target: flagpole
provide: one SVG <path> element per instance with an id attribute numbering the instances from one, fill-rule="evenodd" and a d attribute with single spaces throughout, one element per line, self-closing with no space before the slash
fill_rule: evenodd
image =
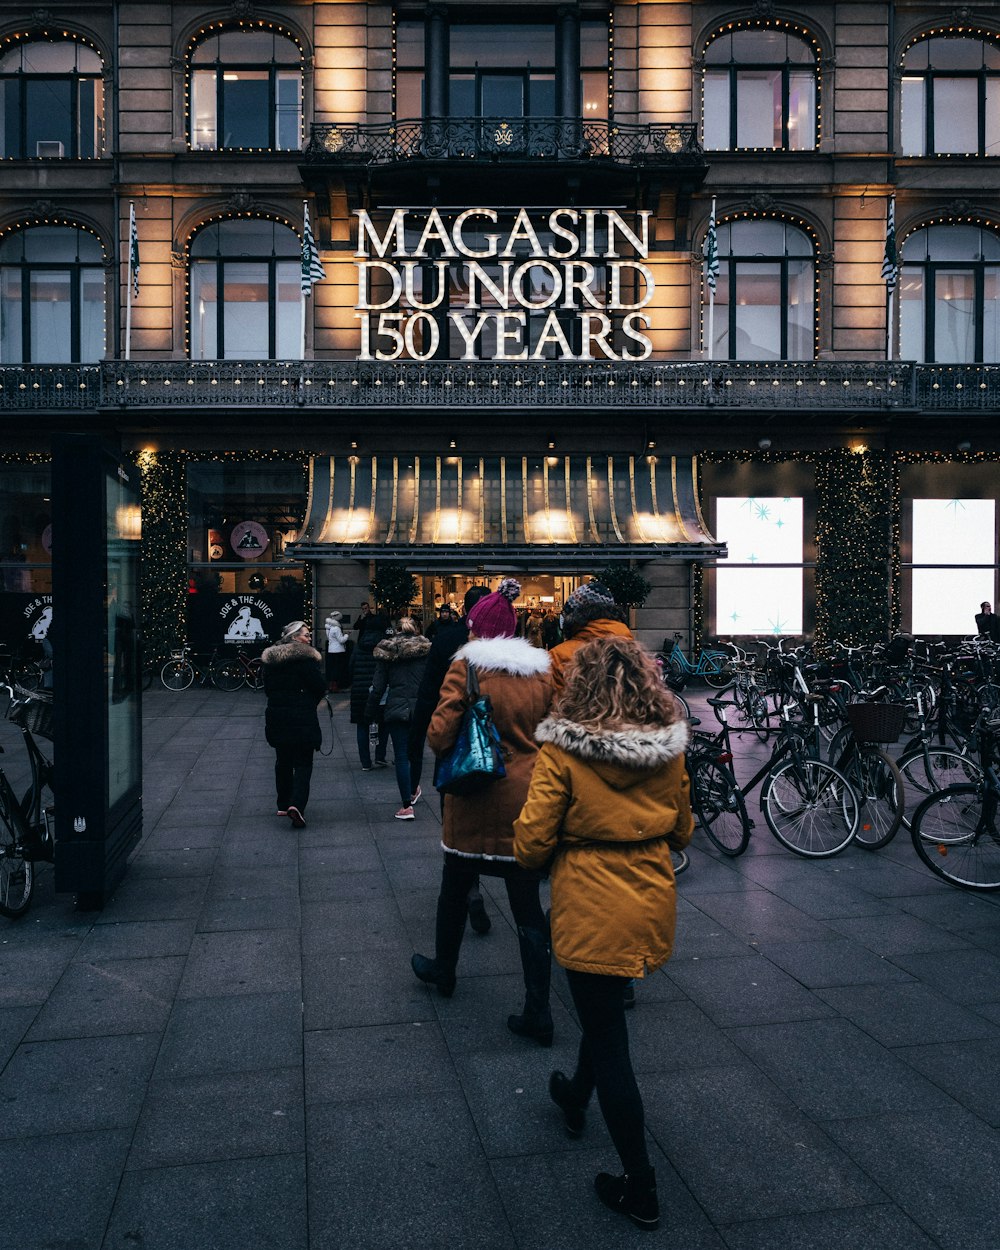
<path id="1" fill-rule="evenodd" d="M 134 201 L 130 201 L 129 228 L 127 247 L 127 293 L 125 339 L 125 360 L 130 361 L 131 339 L 132 291 L 133 282 L 132 271 L 132 242 L 134 226 Z"/>
<path id="2" fill-rule="evenodd" d="M 709 296 L 708 339 L 708 345 L 707 358 L 710 363 L 714 360 L 714 305 L 715 283 L 714 275 L 710 273 L 708 278 Z M 713 196 L 711 210 L 711 224 L 714 236 L 716 228 L 716 197 Z"/>
<path id="3" fill-rule="evenodd" d="M 894 289 L 891 289 L 888 294 L 887 331 L 886 356 L 886 360 L 890 362 L 893 360 L 893 339 L 894 317 Z"/>
<path id="4" fill-rule="evenodd" d="M 301 305 L 300 359 L 305 361 L 306 345 L 306 309 L 308 296 L 303 288 Z M 303 201 L 303 241 L 305 240 L 308 228 L 308 205 L 307 201 Z"/>

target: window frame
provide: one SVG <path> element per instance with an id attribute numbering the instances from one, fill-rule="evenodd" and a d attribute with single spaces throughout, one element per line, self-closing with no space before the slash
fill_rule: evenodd
<path id="1" fill-rule="evenodd" d="M 189 149 L 194 152 L 271 152 L 280 153 L 301 151 L 304 140 L 305 110 L 303 52 L 300 42 L 288 31 L 277 29 L 268 32 L 275 38 L 283 39 L 296 48 L 299 58 L 297 63 L 276 61 L 273 55 L 271 61 L 226 61 L 218 54 L 213 61 L 195 62 L 195 51 L 210 39 L 232 32 L 236 28 L 228 27 L 218 31 L 209 31 L 204 38 L 191 42 L 187 56 L 188 132 L 186 138 Z M 268 104 L 267 108 L 268 142 L 264 145 L 242 146 L 225 146 L 218 137 L 225 134 L 225 73 L 268 73 Z M 281 73 L 296 73 L 298 77 L 298 143 L 293 147 L 278 147 L 278 78 Z M 214 76 L 213 95 L 215 110 L 215 146 L 205 146 L 198 143 L 196 134 L 197 122 L 194 105 L 196 75 Z"/>
<path id="2" fill-rule="evenodd" d="M 905 281 L 908 271 L 917 271 L 921 274 L 923 299 L 922 319 L 923 341 L 923 363 L 950 363 L 989 364 L 1000 363 L 1000 351 L 996 360 L 985 361 L 986 300 L 985 296 L 987 270 L 993 270 L 1000 289 L 1000 259 L 932 259 L 908 260 L 905 256 L 906 243 L 918 233 L 935 229 L 948 229 L 947 223 L 934 222 L 914 228 L 903 242 L 900 252 L 900 288 Z M 936 338 L 936 287 L 938 274 L 945 271 L 960 271 L 972 274 L 974 290 L 973 318 L 974 322 L 973 360 L 954 362 L 950 361 L 938 362 L 938 346 Z M 1000 245 L 1000 236 L 980 222 L 976 228 L 995 237 Z M 998 299 L 998 316 L 1000 316 L 1000 299 Z M 900 347 L 902 352 L 904 348 L 902 341 Z"/>
<path id="3" fill-rule="evenodd" d="M 983 156 L 1000 155 L 1000 148 L 992 154 L 987 150 L 986 129 L 988 85 L 991 79 L 1000 92 L 1000 68 L 990 69 L 984 64 L 977 70 L 948 69 L 935 70 L 930 65 L 925 69 L 906 69 L 906 57 L 915 48 L 934 40 L 951 38 L 991 45 L 1000 52 L 1000 38 L 988 38 L 984 32 L 947 34 L 943 32 L 931 32 L 912 42 L 904 53 L 900 69 L 900 114 L 902 118 L 902 100 L 904 85 L 907 80 L 919 79 L 923 84 L 923 116 L 921 125 L 923 148 L 921 152 L 902 152 L 902 134 L 900 145 L 902 157 L 944 157 L 968 155 Z M 974 153 L 937 152 L 935 141 L 935 120 L 934 99 L 935 81 L 946 79 L 977 82 L 977 147 Z"/>
<path id="4" fill-rule="evenodd" d="M 793 62 L 788 57 L 783 61 L 738 61 L 731 56 L 728 62 L 710 62 L 707 58 L 709 50 L 719 37 L 773 29 L 767 22 L 716 31 L 706 43 L 702 64 L 702 142 L 706 151 L 750 152 L 755 151 L 804 153 L 816 151 L 820 145 L 821 83 L 818 51 L 805 33 L 795 29 L 781 31 L 787 40 L 794 38 L 806 47 L 811 55 L 811 62 Z M 782 89 L 781 114 L 781 146 L 745 146 L 738 144 L 738 113 L 739 83 L 741 72 L 755 73 L 780 70 Z M 728 145 L 724 148 L 708 148 L 705 134 L 705 84 L 709 74 L 726 72 L 728 79 L 729 126 Z M 793 148 L 790 144 L 790 81 L 792 71 L 800 72 L 811 71 L 813 84 L 812 142 L 809 146 Z"/>
<path id="5" fill-rule="evenodd" d="M 17 362 L 1 362 L 23 364 L 56 363 L 44 360 L 36 361 L 32 359 L 32 312 L 34 305 L 31 296 L 32 275 L 48 273 L 69 272 L 70 280 L 70 352 L 70 360 L 64 363 L 81 364 L 98 362 L 82 360 L 83 292 L 83 278 L 85 271 L 99 275 L 103 296 L 102 307 L 104 314 L 104 349 L 98 361 L 106 354 L 108 325 L 106 308 L 107 290 L 106 256 L 100 261 L 80 261 L 79 256 L 79 235 L 95 239 L 103 254 L 105 249 L 96 235 L 78 225 L 60 223 L 47 226 L 26 225 L 8 232 L 3 239 L 31 230 L 70 229 L 77 231 L 77 258 L 73 260 L 43 261 L 22 259 L 18 261 L 0 260 L 0 271 L 17 270 L 20 274 L 21 312 L 21 359 Z"/>
<path id="6" fill-rule="evenodd" d="M 22 68 L 14 72 L 0 71 L 0 92 L 8 81 L 18 83 L 17 101 L 18 117 L 17 154 L 5 153 L 0 159 L 31 160 L 90 160 L 103 159 L 107 141 L 104 82 L 105 72 L 105 60 L 101 53 L 87 41 L 77 36 L 69 35 L 62 39 L 41 38 L 21 40 L 7 52 L 21 51 L 37 43 L 71 44 L 76 49 L 75 60 L 79 60 L 79 48 L 85 48 L 101 60 L 101 69 L 82 71 L 76 67 L 70 71 L 33 73 Z M 29 127 L 29 113 L 27 97 L 27 83 L 56 82 L 70 84 L 70 117 L 71 151 L 64 153 L 62 157 L 43 157 L 27 152 L 27 135 Z M 100 84 L 100 112 L 96 107 L 98 91 L 95 91 L 95 150 L 93 156 L 81 156 L 82 142 L 80 108 L 80 84 L 85 81 Z"/>

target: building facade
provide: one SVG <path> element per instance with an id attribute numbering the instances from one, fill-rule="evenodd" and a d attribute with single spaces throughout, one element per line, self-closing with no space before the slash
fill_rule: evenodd
<path id="1" fill-rule="evenodd" d="M 789 635 L 878 639 L 896 627 L 937 634 L 971 633 L 979 601 L 997 597 L 1000 322 L 1000 3 L 948 9 L 928 3 L 406 3 L 58 4 L 32 11 L 0 0 L 0 340 L 2 641 L 16 646 L 51 609 L 48 455 L 60 430 L 99 430 L 137 459 L 143 481 L 144 613 L 153 651 L 189 635 L 204 646 L 258 639 L 298 612 L 355 614 L 380 566 L 400 562 L 416 575 L 425 613 L 477 582 L 519 573 L 526 606 L 557 605 L 580 579 L 610 565 L 633 567 L 652 584 L 634 625 L 657 648 L 666 637 Z"/>

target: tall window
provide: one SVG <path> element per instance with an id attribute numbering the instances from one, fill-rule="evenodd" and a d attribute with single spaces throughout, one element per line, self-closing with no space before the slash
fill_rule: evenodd
<path id="1" fill-rule="evenodd" d="M 102 60 L 96 51 L 72 39 L 57 41 L 30 41 L 0 54 L 0 156 L 18 158 L 92 158 L 101 156 L 105 147 Z"/>
<path id="2" fill-rule="evenodd" d="M 964 36 L 937 36 L 922 40 L 908 49 L 904 56 L 901 95 L 901 145 L 903 156 L 960 154 L 1000 155 L 1000 45 L 986 40 Z"/>
<path id="3" fill-rule="evenodd" d="M 217 33 L 198 43 L 191 54 L 190 144 L 193 149 L 299 149 L 302 144 L 302 87 L 301 56 L 299 48 L 290 38 L 273 31 L 242 27 Z"/>
<path id="4" fill-rule="evenodd" d="M 449 113 L 454 117 L 518 118 L 523 117 L 548 117 L 556 114 L 556 27 L 551 21 L 478 23 L 454 21 L 449 25 Z M 607 118 L 609 109 L 609 42 L 607 21 L 584 20 L 580 25 L 580 49 L 582 114 L 585 119 Z M 424 22 L 400 19 L 396 29 L 396 115 L 400 120 L 421 117 L 424 111 Z"/>
<path id="5" fill-rule="evenodd" d="M 1000 238 L 991 231 L 970 225 L 935 225 L 913 232 L 903 244 L 900 289 L 901 358 L 944 363 L 1000 362 Z"/>
<path id="6" fill-rule="evenodd" d="M 705 52 L 703 146 L 711 151 L 754 148 L 798 151 L 815 149 L 817 142 L 817 104 L 818 82 L 815 50 L 802 36 L 764 26 L 718 34 Z"/>
<path id="7" fill-rule="evenodd" d="M 983 600 L 993 603 L 996 574 L 996 501 L 992 499 L 923 499 L 912 500 L 912 632 L 919 634 L 970 634 L 975 632 L 974 616 Z"/>
<path id="8" fill-rule="evenodd" d="M 13 232 L 0 242 L 0 363 L 48 363 L 97 362 L 105 352 L 105 282 L 103 250 L 97 239 L 86 231 L 71 227 L 33 227 Z"/>
<path id="9" fill-rule="evenodd" d="M 715 534 L 728 545 L 728 558 L 716 566 L 716 602 L 715 629 L 717 634 L 764 635 L 800 634 L 803 629 L 803 502 L 801 498 L 721 497 L 716 500 Z"/>
<path id="10" fill-rule="evenodd" d="M 212 223 L 198 232 L 190 248 L 190 351 L 193 359 L 288 359 L 300 357 L 301 273 L 300 242 L 289 227 L 264 219 L 236 219 Z"/>
<path id="11" fill-rule="evenodd" d="M 815 298 L 814 246 L 803 230 L 779 221 L 752 219 L 722 224 L 718 229 L 720 268 L 717 281 L 714 322 L 716 357 L 740 360 L 812 359 L 814 354 Z"/>

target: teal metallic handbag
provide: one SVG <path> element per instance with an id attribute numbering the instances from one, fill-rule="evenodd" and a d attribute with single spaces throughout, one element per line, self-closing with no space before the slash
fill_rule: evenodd
<path id="1" fill-rule="evenodd" d="M 493 782 L 506 776 L 499 734 L 494 723 L 491 703 L 488 695 L 481 695 L 475 667 L 467 661 L 467 689 L 468 703 L 457 739 L 448 754 L 438 761 L 435 771 L 434 784 L 440 792 L 453 795 L 467 795 L 483 790 Z"/>

